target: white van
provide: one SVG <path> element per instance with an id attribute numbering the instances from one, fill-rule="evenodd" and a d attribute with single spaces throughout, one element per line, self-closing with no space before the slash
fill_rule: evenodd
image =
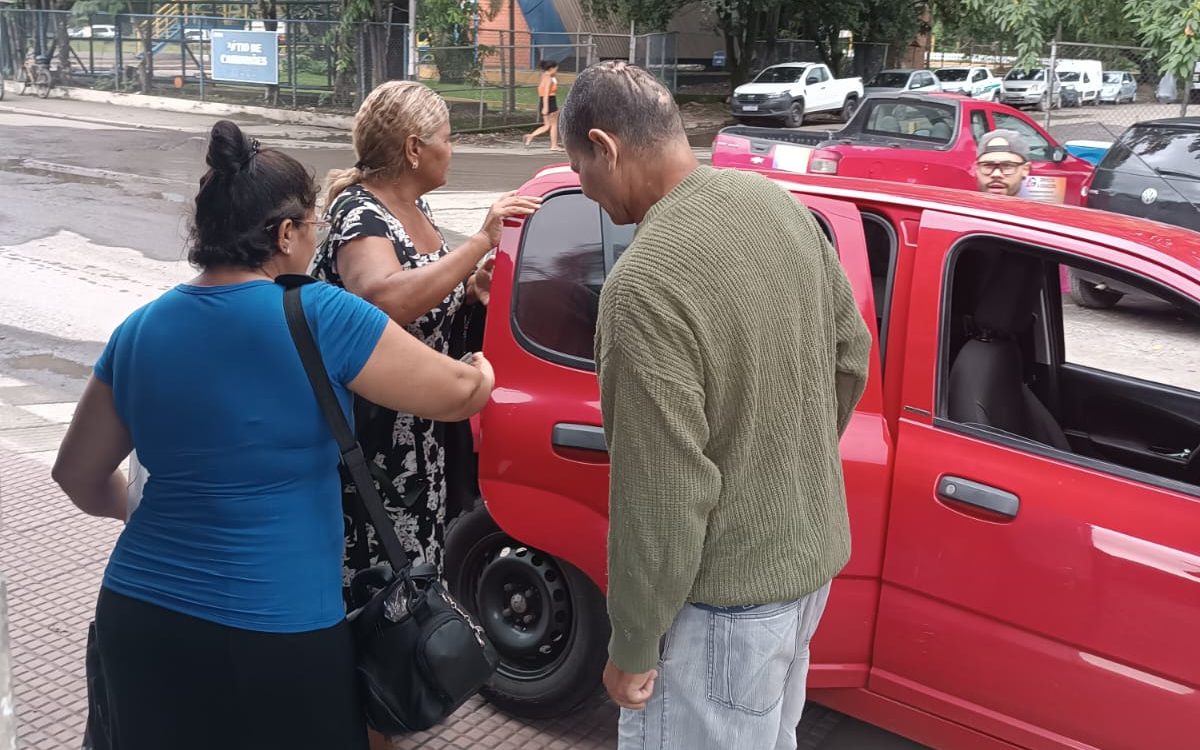
<path id="1" fill-rule="evenodd" d="M 1084 104 L 1098 104 L 1103 86 L 1103 67 L 1101 62 L 1097 60 L 1057 60 L 1057 71 L 1063 87 L 1073 87 L 1078 92 L 1080 102 Z"/>

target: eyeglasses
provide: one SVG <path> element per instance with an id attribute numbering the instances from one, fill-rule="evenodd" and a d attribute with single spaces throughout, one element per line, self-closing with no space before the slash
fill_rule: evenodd
<path id="1" fill-rule="evenodd" d="M 976 162 L 976 169 L 982 174 L 986 176 L 993 176 L 997 171 L 1006 176 L 1013 176 L 1026 162 L 1021 162 Z"/>
<path id="2" fill-rule="evenodd" d="M 295 222 L 299 224 L 311 224 L 317 236 L 317 244 L 322 244 L 327 238 L 330 232 L 331 224 L 328 220 L 302 220 Z"/>

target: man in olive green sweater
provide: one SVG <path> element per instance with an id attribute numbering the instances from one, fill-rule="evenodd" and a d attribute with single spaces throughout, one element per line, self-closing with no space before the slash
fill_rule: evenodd
<path id="1" fill-rule="evenodd" d="M 672 97 L 648 72 L 624 63 L 602 63 L 580 74 L 560 115 L 564 142 L 585 194 L 600 203 L 616 222 L 641 225 L 603 287 L 595 344 L 604 420 L 611 460 L 608 606 L 613 631 L 605 685 L 622 710 L 619 747 L 740 750 L 794 748 L 805 694 L 809 642 L 823 611 L 832 579 L 849 560 L 850 539 L 838 443 L 865 385 L 871 340 L 837 257 L 808 210 L 771 181 L 753 173 L 715 170 L 697 164 Z"/>

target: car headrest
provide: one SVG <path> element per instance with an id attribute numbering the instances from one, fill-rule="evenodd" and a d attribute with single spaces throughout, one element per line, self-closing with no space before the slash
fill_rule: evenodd
<path id="1" fill-rule="evenodd" d="M 979 333 L 991 336 L 1011 337 L 1023 332 L 1032 320 L 1033 306 L 1040 288 L 1040 264 L 1034 257 L 1014 252 L 996 251 L 983 280 L 974 317 L 975 326 Z"/>

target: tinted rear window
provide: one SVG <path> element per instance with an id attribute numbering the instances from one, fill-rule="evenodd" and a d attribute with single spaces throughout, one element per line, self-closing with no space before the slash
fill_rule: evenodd
<path id="1" fill-rule="evenodd" d="M 1112 84 L 1120 84 L 1123 79 L 1123 74 L 1119 72 L 1106 72 L 1103 79 L 1105 83 Z"/>
<path id="2" fill-rule="evenodd" d="M 1014 69 L 1007 74 L 1005 79 L 1011 81 L 1041 81 L 1045 80 L 1045 70 L 1028 70 Z"/>
<path id="3" fill-rule="evenodd" d="M 877 87 L 898 88 L 904 87 L 908 84 L 909 74 L 907 73 L 884 72 L 875 76 L 871 81 L 869 86 Z"/>
<path id="4" fill-rule="evenodd" d="M 864 132 L 871 134 L 897 136 L 924 140 L 932 143 L 947 144 L 952 140 L 956 111 L 953 106 L 919 102 L 874 101 L 869 100 L 863 106 L 870 108 L 865 117 Z"/>
<path id="5" fill-rule="evenodd" d="M 937 71 L 938 78 L 944 82 L 959 82 L 967 80 L 969 69 L 941 69 Z"/>
<path id="6" fill-rule="evenodd" d="M 801 76 L 805 69 L 797 67 L 785 67 L 781 68 L 769 68 L 761 72 L 753 81 L 757 83 L 793 83 L 799 81 Z"/>
<path id="7" fill-rule="evenodd" d="M 1132 128 L 1111 148 L 1102 163 L 1102 168 L 1123 170 L 1146 174 L 1154 174 L 1156 170 L 1187 174 L 1200 181 L 1200 131 L 1195 130 L 1155 127 L 1151 128 Z"/>

